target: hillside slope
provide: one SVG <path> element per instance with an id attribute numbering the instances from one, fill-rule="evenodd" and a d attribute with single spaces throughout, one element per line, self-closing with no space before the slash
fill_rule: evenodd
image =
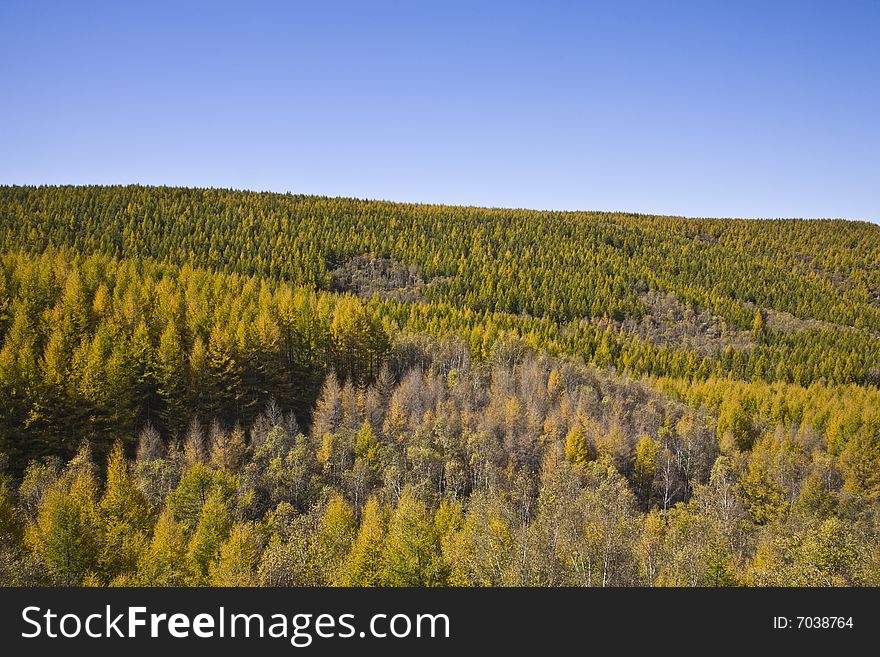
<path id="1" fill-rule="evenodd" d="M 594 213 L 559 213 L 419 205 L 216 190 L 128 187 L 4 188 L 0 188 L 0 222 L 4 249 L 41 253 L 48 247 L 66 247 L 83 254 L 98 253 L 120 258 L 138 258 L 332 289 L 336 273 L 365 257 L 411 269 L 420 282 L 417 299 L 466 313 L 498 312 L 523 318 L 524 334 L 536 320 L 549 324 L 555 340 L 574 331 L 590 335 L 572 348 L 588 357 L 608 326 L 623 335 L 608 335 L 616 365 L 652 373 L 654 363 L 622 362 L 618 354 L 632 333 L 659 347 L 689 347 L 701 357 L 663 373 L 705 376 L 704 355 L 724 361 L 723 369 L 742 377 L 786 380 L 806 384 L 817 381 L 880 382 L 880 226 L 842 221 L 771 221 L 705 220 Z M 747 335 L 762 313 L 760 335 Z"/>
<path id="2" fill-rule="evenodd" d="M 247 192 L 133 187 L 0 187 L 0 583 L 366 585 L 852 585 L 880 583 L 880 226 L 842 221 L 747 221 L 433 206 Z"/>

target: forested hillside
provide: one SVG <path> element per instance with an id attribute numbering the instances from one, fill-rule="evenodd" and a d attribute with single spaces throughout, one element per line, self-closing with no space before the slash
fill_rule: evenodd
<path id="1" fill-rule="evenodd" d="M 846 221 L 750 221 L 435 206 L 220 190 L 132 187 L 0 187 L 0 578 L 5 583 L 371 585 L 880 585 L 880 226 Z"/>

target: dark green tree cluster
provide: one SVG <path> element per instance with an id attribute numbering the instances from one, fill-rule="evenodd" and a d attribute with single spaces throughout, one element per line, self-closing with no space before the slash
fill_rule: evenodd
<path id="1" fill-rule="evenodd" d="M 181 438 L 190 420 L 248 425 L 271 398 L 304 421 L 308 415 L 327 368 L 334 365 L 341 378 L 363 384 L 375 377 L 387 351 L 389 338 L 379 318 L 356 297 L 322 294 L 238 275 L 212 274 L 198 270 L 113 261 L 100 256 L 70 258 L 59 253 L 39 257 L 11 256 L 2 259 L 0 278 L 4 285 L 4 313 L 0 322 L 3 339 L 0 355 L 0 447 L 13 461 L 14 469 L 30 456 L 53 455 L 69 458 L 83 438 L 93 440 L 101 455 L 109 449 L 111 435 L 129 441 L 148 422 L 166 437 Z"/>

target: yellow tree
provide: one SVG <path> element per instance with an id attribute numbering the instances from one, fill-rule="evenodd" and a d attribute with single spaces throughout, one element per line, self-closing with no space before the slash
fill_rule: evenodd
<path id="1" fill-rule="evenodd" d="M 215 489 L 210 495 L 202 508 L 196 528 L 187 548 L 188 584 L 199 586 L 209 583 L 209 569 L 211 564 L 218 555 L 220 548 L 228 536 L 232 523 L 228 508 L 219 490 Z"/>
<path id="2" fill-rule="evenodd" d="M 94 573 L 98 565 L 101 541 L 101 525 L 97 507 L 97 486 L 90 467 L 84 466 L 69 470 L 68 475 L 55 482 L 46 492 L 39 506 L 36 521 L 27 528 L 26 543 L 56 581 L 67 586 L 79 584 L 88 573 Z"/>
<path id="3" fill-rule="evenodd" d="M 120 442 L 116 442 L 108 458 L 107 475 L 104 493 L 100 503 L 101 518 L 103 525 L 103 544 L 100 556 L 101 568 L 108 579 L 121 575 L 133 574 L 136 568 L 138 557 L 146 542 L 150 523 L 150 510 L 143 494 L 129 475 L 127 462 Z"/>
<path id="4" fill-rule="evenodd" d="M 382 575 L 382 557 L 387 529 L 388 517 L 387 509 L 372 496 L 364 506 L 360 527 L 350 552 L 338 573 L 336 584 L 343 586 L 378 586 L 383 584 Z"/>
<path id="5" fill-rule="evenodd" d="M 590 459 L 590 452 L 586 435 L 580 427 L 576 425 L 566 434 L 565 447 L 565 454 L 566 460 L 575 465 L 585 465 Z"/>
<path id="6" fill-rule="evenodd" d="M 423 504 L 410 489 L 404 490 L 391 517 L 383 555 L 383 582 L 389 586 L 441 586 L 446 584 L 448 576 L 448 567 L 442 556 L 438 534 L 432 518 Z"/>
<path id="7" fill-rule="evenodd" d="M 319 522 L 312 546 L 312 558 L 322 573 L 324 581 L 331 583 L 336 579 L 337 574 L 351 547 L 357 525 L 354 513 L 346 501 L 338 494 L 334 494 L 328 501 L 324 513 Z"/>
<path id="8" fill-rule="evenodd" d="M 187 582 L 186 563 L 187 544 L 184 526 L 176 521 L 170 508 L 166 507 L 159 516 L 155 525 L 150 543 L 139 557 L 136 580 L 141 584 L 148 586 L 182 586 Z"/>
<path id="9" fill-rule="evenodd" d="M 221 547 L 217 559 L 209 566 L 210 583 L 215 586 L 237 587 L 256 586 L 258 581 L 257 576 L 261 550 L 259 538 L 252 524 L 246 523 L 238 523 L 232 527 L 227 539 Z"/>

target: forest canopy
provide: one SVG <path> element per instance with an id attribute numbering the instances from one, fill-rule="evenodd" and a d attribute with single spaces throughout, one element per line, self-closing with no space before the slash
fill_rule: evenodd
<path id="1" fill-rule="evenodd" d="M 182 585 L 626 585 L 878 585 L 880 576 L 880 227 L 851 221 L 751 221 L 453 207 L 234 191 L 130 187 L 0 187 L 0 581 L 9 584 Z"/>

